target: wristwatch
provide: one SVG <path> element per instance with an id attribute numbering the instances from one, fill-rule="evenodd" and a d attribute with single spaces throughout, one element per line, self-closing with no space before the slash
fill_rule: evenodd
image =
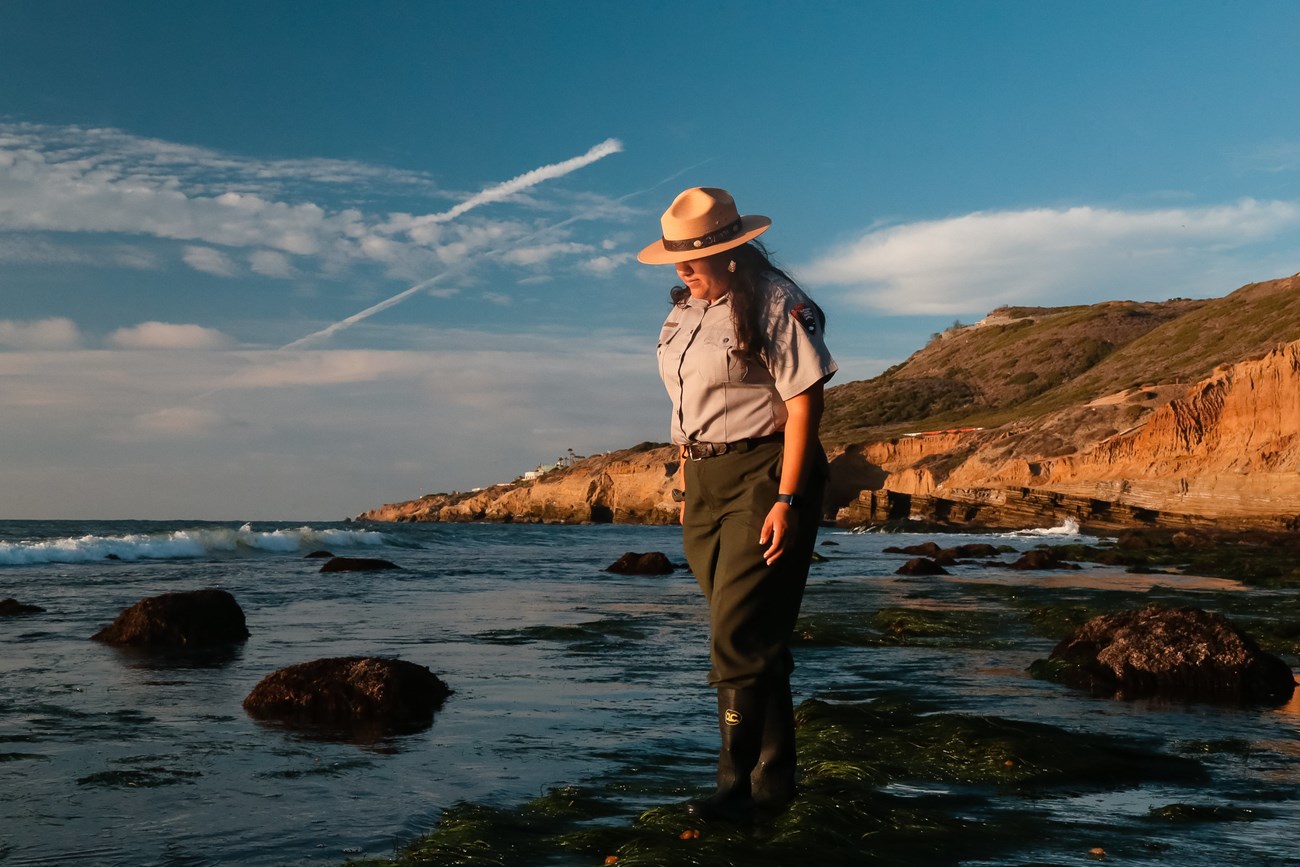
<path id="1" fill-rule="evenodd" d="M 799 504 L 799 498 L 793 494 L 785 494 L 779 493 L 776 497 L 776 502 L 784 503 L 793 508 L 797 508 Z"/>

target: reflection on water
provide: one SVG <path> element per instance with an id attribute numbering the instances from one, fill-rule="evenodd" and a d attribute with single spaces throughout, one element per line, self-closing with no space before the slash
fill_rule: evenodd
<path id="1" fill-rule="evenodd" d="M 942 579 L 962 583 L 984 583 L 1008 586 L 1031 586 L 1036 588 L 1100 590 L 1138 592 L 1161 588 L 1177 591 L 1222 591 L 1245 592 L 1250 588 L 1241 582 L 1228 579 L 1160 573 L 1130 573 L 1110 568 L 1086 567 L 1080 570 L 1052 571 L 1000 571 L 994 574 L 983 574 L 976 576 L 956 576 Z"/>
<path id="2" fill-rule="evenodd" d="M 1300 686 L 1292 695 L 1290 700 L 1285 704 L 1272 709 L 1271 712 L 1278 715 L 1289 718 L 1292 723 L 1298 727 L 1294 733 L 1300 739 Z M 1300 745 L 1299 739 L 1296 745 Z"/>
<path id="3" fill-rule="evenodd" d="M 363 536 L 364 553 L 402 564 L 403 572 L 323 576 L 303 552 L 250 548 L 245 555 L 141 562 L 43 563 L 0 567 L 0 594 L 43 606 L 49 613 L 0 627 L 0 864 L 140 863 L 338 864 L 348 849 L 375 856 L 430 828 L 443 808 L 459 800 L 514 806 L 553 786 L 583 782 L 634 762 L 690 791 L 707 784 L 716 747 L 707 671 L 707 615 L 690 576 L 615 577 L 602 570 L 625 551 L 659 550 L 681 563 L 680 533 L 671 527 L 403 526 L 384 528 L 382 544 Z M 1218 594 L 1259 594 L 1236 582 L 1168 575 L 1131 575 L 1112 569 L 1023 573 L 971 563 L 950 567 L 949 577 L 905 578 L 892 574 L 902 559 L 880 553 L 883 547 L 928 541 L 930 537 L 837 534 L 810 578 L 805 613 L 869 624 L 880 609 L 920 610 L 925 616 L 885 644 L 798 647 L 795 699 L 855 700 L 899 695 L 937 710 L 1029 720 L 1136 740 L 1177 753 L 1187 743 L 1244 745 L 1195 753 L 1213 777 L 1205 789 L 1166 787 L 1044 797 L 1032 804 L 1078 832 L 996 863 L 1084 863 L 1093 844 L 1124 855 L 1124 863 L 1189 864 L 1227 838 L 1244 863 L 1286 863 L 1300 811 L 1294 792 L 1300 773 L 1300 697 L 1275 710 L 1100 701 L 1027 676 L 1028 664 L 1047 655 L 1057 639 L 1034 634 L 1022 604 L 1079 603 L 1131 593 L 1140 605 L 1151 590 L 1185 605 Z M 347 654 L 395 656 L 428 666 L 455 690 L 429 729 L 366 746 L 318 740 L 253 723 L 240 702 L 266 673 L 293 663 Z M 203 660 L 140 656 L 90 642 L 88 636 L 144 595 L 207 586 L 229 589 L 244 608 L 252 637 L 233 653 Z M 1178 801 L 1266 808 L 1243 831 L 1153 823 L 1149 811 Z M 941 786 L 894 784 L 890 795 L 941 798 Z M 91 532 L 80 525 L 50 524 L 45 532 L 74 539 Z M 1042 539 L 968 538 L 1027 549 Z M 93 532 L 123 537 L 141 529 L 103 525 Z M 237 532 L 278 540 L 274 526 Z M 32 532 L 0 526 L 0 538 L 26 538 Z M 629 803 L 630 816 L 652 803 Z"/>

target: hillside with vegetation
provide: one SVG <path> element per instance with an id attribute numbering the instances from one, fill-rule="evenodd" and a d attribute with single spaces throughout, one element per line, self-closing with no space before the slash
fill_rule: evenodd
<path id="1" fill-rule="evenodd" d="M 1126 391 L 1139 396 L 1154 386 L 1182 386 L 1208 376 L 1217 366 L 1259 355 L 1279 343 L 1300 338 L 1300 298 L 1295 277 L 1247 285 L 1223 298 L 1156 302 L 1115 301 L 1063 308 L 1003 307 L 973 325 L 957 325 L 933 337 L 927 346 L 875 378 L 829 388 L 822 437 L 831 447 L 860 443 L 907 433 L 970 426 L 994 427 L 1018 419 L 1033 418 Z M 1171 394 L 1168 389 L 1155 389 L 1141 408 L 1152 409 Z"/>

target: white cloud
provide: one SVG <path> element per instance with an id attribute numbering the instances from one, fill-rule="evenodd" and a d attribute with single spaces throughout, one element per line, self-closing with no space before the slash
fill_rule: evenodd
<path id="1" fill-rule="evenodd" d="M 224 253 L 211 247 L 186 246 L 183 251 L 182 259 L 187 265 L 196 270 L 217 276 L 232 277 L 238 274 L 239 270 L 234 261 Z"/>
<path id="2" fill-rule="evenodd" d="M 1295 202 L 1246 200 L 1215 207 L 1130 211 L 1088 207 L 974 213 L 958 217 L 869 230 L 857 240 L 826 253 L 797 271 L 808 282 L 842 286 L 849 301 L 886 312 L 939 314 L 983 312 L 1004 303 L 1082 303 L 1146 291 L 1157 297 L 1200 291 L 1220 292 L 1225 284 L 1270 276 L 1269 265 L 1251 256 L 1248 247 L 1300 227 L 1300 207 Z"/>
<path id="3" fill-rule="evenodd" d="M 223 383 L 222 387 L 228 389 L 305 388 L 400 379 L 433 372 L 431 359 L 423 354 L 394 351 L 354 350 L 254 353 L 248 356 L 253 361 Z"/>
<path id="4" fill-rule="evenodd" d="M 373 212 L 327 204 L 336 201 L 380 201 L 393 189 L 449 199 L 426 175 L 349 162 L 324 160 L 258 161 L 105 129 L 0 123 L 0 232 L 143 235 L 191 244 L 185 259 L 192 267 L 226 276 L 239 271 L 230 254 L 243 248 L 254 272 L 277 277 L 290 276 L 288 256 L 296 256 L 294 271 L 336 276 L 354 266 L 376 263 L 392 278 L 416 281 L 438 266 L 462 264 L 489 251 L 506 249 L 515 240 L 531 241 L 542 231 L 563 240 L 563 226 L 578 218 L 540 223 L 536 212 L 550 216 L 558 206 L 588 216 L 599 213 L 627 215 L 626 209 L 597 196 L 556 191 L 547 202 L 521 195 L 541 183 L 568 174 L 622 149 L 612 138 L 577 157 L 538 168 L 469 196 L 448 210 L 431 215 Z M 535 212 L 527 218 L 461 219 L 467 212 L 492 202 L 509 202 L 515 214 Z M 214 247 L 230 252 L 194 252 Z"/>
<path id="5" fill-rule="evenodd" d="M 483 300 L 498 306 L 511 306 L 513 302 L 512 297 L 501 293 L 491 292 L 486 292 L 482 294 Z"/>
<path id="6" fill-rule="evenodd" d="M 580 266 L 586 272 L 599 276 L 607 276 L 632 258 L 630 253 L 618 253 L 620 254 L 597 256 L 582 262 Z"/>
<path id="7" fill-rule="evenodd" d="M 220 331 L 193 324 L 176 324 L 151 321 L 112 332 L 107 339 L 111 345 L 125 349 L 188 350 L 204 350 L 219 349 L 230 345 L 230 339 Z"/>
<path id="8" fill-rule="evenodd" d="M 153 253 L 134 245 L 114 243 L 70 245 L 28 233 L 0 236 L 0 262 L 19 264 L 66 264 L 96 266 L 108 266 L 141 270 L 154 270 L 162 267 L 159 257 Z"/>
<path id="9" fill-rule="evenodd" d="M 249 255 L 250 268 L 256 273 L 269 277 L 286 279 L 294 277 L 297 273 L 288 257 L 280 252 L 269 250 L 257 250 Z"/>
<path id="10" fill-rule="evenodd" d="M 14 349 L 30 349 L 47 350 L 66 349 L 78 346 L 81 341 L 79 330 L 74 322 L 61 316 L 39 320 L 28 321 L 0 320 L 0 347 Z"/>
<path id="11" fill-rule="evenodd" d="M 140 434 L 165 438 L 192 438 L 206 436 L 220 429 L 226 421 L 221 414 L 210 410 L 183 406 L 162 409 L 143 413 L 135 418 L 136 429 Z"/>
<path id="12" fill-rule="evenodd" d="M 1238 168 L 1247 171 L 1256 171 L 1275 174 L 1300 170 L 1300 142 L 1292 141 L 1274 141 L 1257 144 L 1237 157 L 1235 161 Z"/>
<path id="13" fill-rule="evenodd" d="M 566 255 L 575 255 L 588 252 L 592 249 L 590 245 L 568 242 L 513 247 L 501 254 L 501 260 L 515 265 L 533 266 L 543 264 L 559 256 Z"/>

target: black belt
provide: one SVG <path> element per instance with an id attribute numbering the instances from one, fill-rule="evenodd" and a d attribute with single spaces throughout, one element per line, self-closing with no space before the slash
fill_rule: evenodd
<path id="1" fill-rule="evenodd" d="M 692 442 L 686 443 L 683 447 L 685 456 L 696 461 L 733 452 L 738 453 L 747 451 L 757 446 L 770 443 L 780 442 L 784 441 L 784 432 L 780 432 L 766 436 L 749 438 L 729 443 Z"/>

